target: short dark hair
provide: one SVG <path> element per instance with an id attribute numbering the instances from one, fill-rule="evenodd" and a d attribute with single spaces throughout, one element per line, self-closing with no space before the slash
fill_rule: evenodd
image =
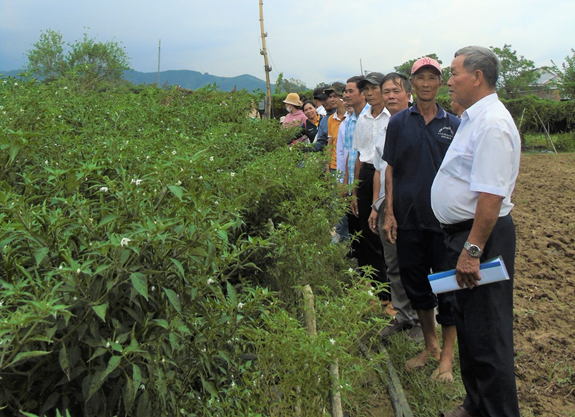
<path id="1" fill-rule="evenodd" d="M 315 103 L 311 100 L 306 100 L 303 104 L 301 108 L 302 108 L 302 110 L 304 109 L 306 104 L 310 104 L 315 108 L 316 108 Z"/>
<path id="2" fill-rule="evenodd" d="M 362 75 L 357 75 L 359 76 L 354 76 L 350 78 L 345 82 L 349 83 L 352 82 L 356 84 L 356 87 L 360 88 L 358 86 L 359 81 L 361 81 L 365 79 L 366 78 Z"/>
<path id="3" fill-rule="evenodd" d="M 465 56 L 463 63 L 463 66 L 467 72 L 472 72 L 477 70 L 481 71 L 488 86 L 495 89 L 498 78 L 500 63 L 494 52 L 487 48 L 478 46 L 469 46 L 459 49 L 454 56 L 455 58 L 461 55 Z"/>
<path id="4" fill-rule="evenodd" d="M 401 86 L 406 93 L 411 93 L 412 88 L 410 83 L 406 75 L 399 73 L 393 72 L 386 75 L 382 80 L 380 86 L 381 88 L 387 81 L 392 80 L 395 85 Z"/>

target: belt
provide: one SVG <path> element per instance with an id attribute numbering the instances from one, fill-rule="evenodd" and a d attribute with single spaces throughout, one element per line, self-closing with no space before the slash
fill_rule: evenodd
<path id="1" fill-rule="evenodd" d="M 458 223 L 452 224 L 445 224 L 441 223 L 440 226 L 443 232 L 447 234 L 453 234 L 467 231 L 471 230 L 471 229 L 473 225 L 474 219 L 470 219 Z"/>

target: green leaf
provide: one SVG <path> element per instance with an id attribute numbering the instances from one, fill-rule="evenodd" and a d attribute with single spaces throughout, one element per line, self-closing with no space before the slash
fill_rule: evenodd
<path id="1" fill-rule="evenodd" d="M 107 224 L 118 218 L 119 216 L 115 214 L 110 214 L 106 216 L 105 216 L 99 223 L 97 227 L 99 227 L 98 228 Z"/>
<path id="2" fill-rule="evenodd" d="M 180 273 L 182 277 L 185 277 L 184 269 L 181 263 L 177 259 L 171 258 L 170 258 L 171 260 L 176 266 Z"/>
<path id="3" fill-rule="evenodd" d="M 227 289 L 228 297 L 235 306 L 237 303 L 236 297 L 237 299 L 236 291 L 232 284 L 229 281 L 225 284 L 227 284 Z"/>
<path id="4" fill-rule="evenodd" d="M 120 356 L 112 356 L 109 361 L 106 370 L 104 374 L 104 378 L 105 378 L 117 368 L 121 362 L 122 357 Z"/>
<path id="5" fill-rule="evenodd" d="M 69 381 L 70 379 L 70 365 L 69 356 L 67 353 L 65 344 L 63 342 L 62 347 L 62 348 L 59 353 L 59 362 L 62 369 L 68 378 Z"/>
<path id="6" fill-rule="evenodd" d="M 173 185 L 168 186 L 168 187 L 173 194 L 180 200 L 182 200 L 183 194 L 183 190 L 181 187 Z"/>
<path id="7" fill-rule="evenodd" d="M 94 273 L 94 274 L 98 274 L 109 268 L 111 265 L 109 264 L 105 264 L 107 265 L 99 265 Z"/>
<path id="8" fill-rule="evenodd" d="M 89 362 L 107 352 L 108 350 L 102 347 L 98 348 L 97 348 L 94 353 L 88 361 Z"/>
<path id="9" fill-rule="evenodd" d="M 124 405 L 126 410 L 131 410 L 135 399 L 136 393 L 136 388 L 134 388 L 134 384 L 133 380 L 129 377 L 127 377 L 126 382 L 124 386 L 124 397 L 123 395 Z"/>
<path id="10" fill-rule="evenodd" d="M 196 256 L 207 257 L 208 255 L 208 253 L 203 248 L 199 247 L 195 247 L 188 250 L 191 256 Z"/>
<path id="11" fill-rule="evenodd" d="M 92 306 L 92 308 L 95 312 L 102 320 L 103 322 L 107 321 L 105 319 L 107 307 L 108 307 L 108 303 L 105 303 L 98 306 Z"/>
<path id="12" fill-rule="evenodd" d="M 39 417 L 35 414 L 22 411 L 24 410 L 19 410 L 19 412 L 23 415 L 27 417 Z"/>
<path id="13" fill-rule="evenodd" d="M 88 396 L 85 401 L 86 401 L 97 391 L 98 391 L 106 379 L 108 375 L 112 372 L 117 368 L 121 361 L 121 356 L 112 356 L 109 361 L 108 365 L 105 371 L 97 371 L 93 376 L 92 380 L 90 381 L 90 385 L 89 389 Z"/>
<path id="14" fill-rule="evenodd" d="M 51 353 L 51 351 L 28 351 L 26 352 L 21 352 L 17 354 L 15 358 L 7 367 L 9 367 L 18 362 L 22 360 L 28 359 L 36 357 L 45 355 Z"/>
<path id="15" fill-rule="evenodd" d="M 163 288 L 169 300 L 178 313 L 181 313 L 181 305 L 180 300 L 175 291 L 171 290 L 172 289 Z"/>
<path id="16" fill-rule="evenodd" d="M 39 266 L 42 261 L 46 256 L 49 252 L 49 248 L 45 247 L 44 248 L 40 248 L 35 250 L 34 256 L 36 261 L 36 265 Z"/>
<path id="17" fill-rule="evenodd" d="M 133 286 L 139 294 L 143 296 L 148 301 L 148 280 L 146 275 L 136 272 L 131 274 L 130 278 Z"/>

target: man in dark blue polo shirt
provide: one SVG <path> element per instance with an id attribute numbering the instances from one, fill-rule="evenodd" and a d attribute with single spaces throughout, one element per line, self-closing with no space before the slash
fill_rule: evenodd
<path id="1" fill-rule="evenodd" d="M 417 312 L 421 324 L 425 342 L 425 349 L 405 364 L 408 371 L 424 367 L 429 359 L 439 360 L 438 368 L 432 374 L 431 379 L 444 382 L 453 381 L 452 368 L 456 331 L 452 311 L 453 293 L 434 295 L 427 277 L 431 269 L 435 272 L 447 269 L 446 247 L 443 243 L 443 234 L 431 208 L 430 191 L 435 176 L 459 125 L 459 119 L 448 113 L 436 103 L 436 95 L 442 83 L 441 68 L 436 60 L 424 56 L 413 64 L 411 82 L 418 101 L 415 105 L 394 115 L 389 122 L 383 158 L 388 164 L 385 174 L 385 216 L 383 230 L 387 240 L 397 245 L 397 249 L 401 280 L 413 307 Z M 435 326 L 434 309 L 438 306 L 437 322 L 443 326 L 443 350 L 440 347 Z"/>

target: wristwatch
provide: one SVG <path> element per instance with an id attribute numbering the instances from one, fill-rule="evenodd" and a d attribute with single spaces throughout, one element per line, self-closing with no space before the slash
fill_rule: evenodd
<path id="1" fill-rule="evenodd" d="M 465 242 L 464 247 L 465 250 L 467 250 L 470 256 L 475 258 L 479 258 L 482 256 L 483 252 L 478 246 L 469 242 Z"/>

